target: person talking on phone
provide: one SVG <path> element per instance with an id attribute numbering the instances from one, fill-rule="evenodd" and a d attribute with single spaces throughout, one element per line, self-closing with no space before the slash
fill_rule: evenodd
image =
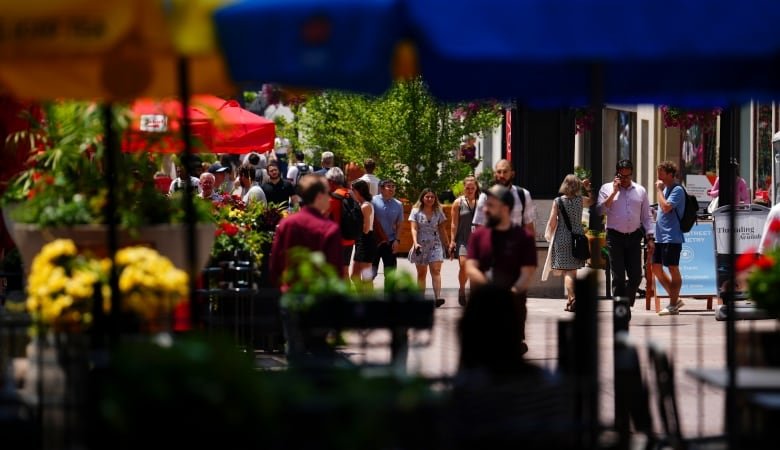
<path id="1" fill-rule="evenodd" d="M 600 212 L 606 215 L 606 239 L 609 252 L 612 281 L 612 295 L 628 297 L 633 307 L 642 274 L 642 238 L 646 239 L 651 253 L 654 246 L 654 227 L 646 189 L 632 180 L 634 167 L 631 161 L 624 159 L 617 163 L 615 176 L 612 182 L 606 183 L 599 190 L 597 205 Z"/>

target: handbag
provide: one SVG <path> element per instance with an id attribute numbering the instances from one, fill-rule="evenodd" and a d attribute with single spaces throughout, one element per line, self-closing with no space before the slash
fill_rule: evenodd
<path id="1" fill-rule="evenodd" d="M 582 260 L 586 260 L 590 258 L 590 251 L 588 239 L 584 234 L 574 233 L 572 229 L 571 223 L 562 201 L 560 197 L 556 201 L 559 208 L 562 212 L 561 216 L 563 217 L 566 226 L 571 234 L 572 240 L 572 256 L 577 259 Z"/>

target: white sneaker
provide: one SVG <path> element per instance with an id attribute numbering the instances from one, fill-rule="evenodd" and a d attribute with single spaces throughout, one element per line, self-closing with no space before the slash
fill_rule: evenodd
<path id="1" fill-rule="evenodd" d="M 684 306 L 684 303 L 682 299 L 680 298 L 678 298 L 678 300 L 675 306 L 678 311 Z"/>
<path id="2" fill-rule="evenodd" d="M 660 311 L 658 313 L 659 316 L 674 315 L 678 315 L 679 313 L 679 309 L 678 311 L 679 302 L 678 305 L 672 306 L 673 305 L 668 305 Z"/>

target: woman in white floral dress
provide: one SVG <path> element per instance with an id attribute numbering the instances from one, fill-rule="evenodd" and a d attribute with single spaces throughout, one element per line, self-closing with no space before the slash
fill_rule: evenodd
<path id="1" fill-rule="evenodd" d="M 436 195 L 431 189 L 425 187 L 413 208 L 408 219 L 411 223 L 411 231 L 413 242 L 409 255 L 409 260 L 416 265 L 418 285 L 424 291 L 426 287 L 426 277 L 429 268 L 430 271 L 436 307 L 443 305 L 445 301 L 441 296 L 441 268 L 444 257 L 444 249 L 449 247 L 448 241 L 443 245 L 442 238 L 447 239 L 446 218 Z"/>

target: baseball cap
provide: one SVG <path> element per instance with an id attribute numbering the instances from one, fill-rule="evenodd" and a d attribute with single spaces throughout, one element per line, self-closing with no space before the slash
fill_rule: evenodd
<path id="1" fill-rule="evenodd" d="M 216 162 L 217 163 L 213 163 L 208 169 L 208 172 L 213 174 L 227 172 L 228 168 L 221 165 L 220 163 Z"/>
<path id="2" fill-rule="evenodd" d="M 321 158 L 322 160 L 335 158 L 334 157 L 334 153 L 330 151 L 326 151 L 322 153 Z"/>
<path id="3" fill-rule="evenodd" d="M 502 185 L 498 184 L 494 184 L 493 186 L 486 191 L 486 195 L 491 196 L 497 199 L 506 205 L 511 209 L 514 207 L 514 196 L 510 189 Z"/>
<path id="4" fill-rule="evenodd" d="M 388 184 L 397 184 L 391 179 L 384 179 L 379 182 L 379 186 L 382 187 L 383 187 Z"/>

